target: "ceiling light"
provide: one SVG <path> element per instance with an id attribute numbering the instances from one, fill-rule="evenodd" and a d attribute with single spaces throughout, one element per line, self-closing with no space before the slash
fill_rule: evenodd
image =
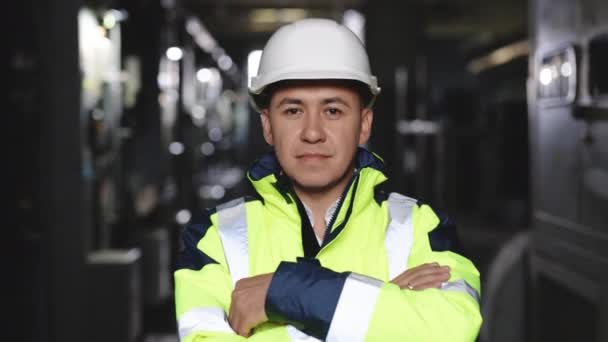
<path id="1" fill-rule="evenodd" d="M 183 56 L 183 52 L 181 48 L 177 47 L 174 46 L 167 49 L 166 54 L 167 58 L 172 61 L 180 61 Z"/>

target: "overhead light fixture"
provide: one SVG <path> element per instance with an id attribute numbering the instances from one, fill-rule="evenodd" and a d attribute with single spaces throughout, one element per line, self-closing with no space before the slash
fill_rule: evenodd
<path id="1" fill-rule="evenodd" d="M 279 12 L 279 18 L 281 22 L 286 23 L 297 21 L 305 18 L 308 16 L 308 12 L 306 9 L 296 8 L 291 8 L 289 9 L 282 9 L 278 10 Z"/>
<path id="2" fill-rule="evenodd" d="M 552 82 L 553 78 L 553 74 L 552 70 L 548 67 L 543 67 L 545 68 L 542 68 L 539 74 L 539 81 L 544 85 L 548 85 Z"/>
<path id="3" fill-rule="evenodd" d="M 260 9 L 255 9 L 250 12 L 250 19 L 251 23 L 255 26 L 266 25 L 274 25 L 288 23 L 303 19 L 309 16 L 308 10 L 301 8 L 286 8 L 282 9 L 266 8 L 258 8 Z"/>
<path id="4" fill-rule="evenodd" d="M 114 28 L 117 23 L 126 20 L 128 16 L 127 12 L 123 10 L 110 9 L 104 13 L 102 23 L 103 21 L 103 26 L 108 29 L 110 29 Z"/>
<path id="5" fill-rule="evenodd" d="M 212 54 L 216 49 L 220 49 L 218 46 L 217 42 L 199 19 L 195 17 L 189 17 L 186 21 L 186 31 L 192 36 L 194 40 L 201 49 L 206 52 Z"/>
<path id="6" fill-rule="evenodd" d="M 183 51 L 181 48 L 174 46 L 173 47 L 169 47 L 166 52 L 166 55 L 169 60 L 174 61 L 180 61 L 183 56 Z"/>
<path id="7" fill-rule="evenodd" d="M 180 209 L 176 214 L 175 219 L 177 223 L 184 225 L 188 223 L 191 220 L 192 216 L 191 212 L 189 210 L 185 209 Z"/>
<path id="8" fill-rule="evenodd" d="M 570 62 L 566 61 L 561 66 L 560 71 L 563 77 L 568 77 L 572 75 L 572 66 Z"/>
<path id="9" fill-rule="evenodd" d="M 196 17 L 192 16 L 186 20 L 186 30 L 192 37 L 197 46 L 205 52 L 211 55 L 212 57 L 217 63 L 220 69 L 229 73 L 230 74 L 235 74 L 237 70 L 235 65 L 231 57 L 227 55 L 225 51 L 213 37 L 200 20 Z"/>
<path id="10" fill-rule="evenodd" d="M 229 56 L 224 54 L 218 58 L 217 62 L 220 69 L 226 71 L 230 69 L 233 65 L 233 61 L 232 60 Z"/>
<path id="11" fill-rule="evenodd" d="M 103 26 L 108 29 L 112 29 L 116 24 L 116 18 L 113 14 L 112 12 L 108 12 L 104 15 L 103 20 Z"/>
<path id="12" fill-rule="evenodd" d="M 202 144 L 200 148 L 202 154 L 206 156 L 210 156 L 214 154 L 215 152 L 215 147 L 213 143 L 209 142 L 206 142 Z"/>
<path id="13" fill-rule="evenodd" d="M 202 68 L 197 71 L 196 76 L 199 82 L 200 81 L 202 83 L 206 83 L 210 81 L 212 77 L 212 72 L 210 69 L 206 68 Z"/>
<path id="14" fill-rule="evenodd" d="M 568 104 L 572 103 L 576 99 L 577 93 L 577 79 L 576 74 L 577 56 L 574 46 L 566 46 L 556 51 L 552 51 L 546 54 L 539 60 L 538 71 L 538 97 L 543 106 L 548 106 Z"/>
<path id="15" fill-rule="evenodd" d="M 348 28 L 363 42 L 365 42 L 365 35 L 364 37 L 365 29 L 365 18 L 363 14 L 356 10 L 350 9 L 345 11 L 343 17 L 342 21 L 344 25 Z"/>
<path id="16" fill-rule="evenodd" d="M 183 154 L 185 150 L 185 147 L 183 143 L 175 141 L 174 141 L 170 143 L 168 148 L 170 153 L 177 156 Z"/>
<path id="17" fill-rule="evenodd" d="M 276 9 L 255 9 L 251 11 L 250 17 L 252 22 L 256 24 L 273 24 L 279 21 Z"/>
<path id="18" fill-rule="evenodd" d="M 262 53 L 262 50 L 253 50 L 248 54 L 247 63 L 248 85 L 248 87 L 251 86 L 251 82 L 253 77 L 257 76 L 258 71 Z"/>
<path id="19" fill-rule="evenodd" d="M 497 49 L 486 55 L 473 60 L 467 65 L 467 69 L 472 73 L 477 74 L 483 71 L 509 62 L 519 57 L 525 56 L 529 54 L 529 42 L 526 40 L 522 40 Z"/>

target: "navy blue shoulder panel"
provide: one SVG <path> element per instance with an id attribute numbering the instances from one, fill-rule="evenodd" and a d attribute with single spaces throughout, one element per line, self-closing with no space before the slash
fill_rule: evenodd
<path id="1" fill-rule="evenodd" d="M 442 212 L 440 211 L 434 210 L 439 219 L 438 225 L 432 230 L 428 234 L 430 244 L 432 251 L 450 251 L 465 256 L 465 252 L 458 236 L 455 222 Z M 419 207 L 425 203 L 418 202 Z"/>
<path id="2" fill-rule="evenodd" d="M 258 159 L 255 161 L 249 170 L 249 174 L 251 178 L 255 181 L 259 180 L 271 174 L 280 172 L 281 168 L 273 150 L 264 154 Z"/>
<path id="3" fill-rule="evenodd" d="M 376 185 L 374 189 L 374 199 L 379 206 L 381 206 L 383 202 L 387 201 L 390 193 L 386 189 L 388 183 L 386 180 Z"/>
<path id="4" fill-rule="evenodd" d="M 176 270 L 183 269 L 199 270 L 210 263 L 219 263 L 197 248 L 198 242 L 204 237 L 211 225 L 210 216 L 213 214 L 214 210 L 205 210 L 205 215 L 201 215 L 200 218 L 196 220 L 185 228 L 182 233 L 182 240 L 185 247 L 178 254 L 176 262 Z"/>
<path id="5" fill-rule="evenodd" d="M 384 172 L 384 165 L 383 161 L 371 152 L 366 149 L 360 146 L 357 151 L 356 158 L 355 157 L 356 168 L 360 169 L 366 167 L 370 167 L 382 172 Z"/>

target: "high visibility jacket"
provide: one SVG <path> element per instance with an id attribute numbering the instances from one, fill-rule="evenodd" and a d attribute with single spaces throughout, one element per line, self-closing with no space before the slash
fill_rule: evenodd
<path id="1" fill-rule="evenodd" d="M 265 155 L 255 163 L 247 175 L 257 192 L 258 196 L 238 199 L 217 207 L 197 223 L 191 224 L 183 233 L 184 249 L 180 255 L 175 273 L 175 300 L 179 333 L 181 341 L 238 341 L 246 339 L 235 334 L 226 320 L 235 282 L 245 277 L 274 272 L 266 301 L 266 311 L 269 321 L 256 327 L 249 339 L 257 341 L 475 341 L 482 321 L 479 310 L 480 288 L 478 271 L 470 260 L 459 254 L 452 225 L 447 218 L 436 214 L 430 207 L 405 196 L 380 192 L 377 187 L 387 179 L 382 171 L 382 161 L 375 155 L 361 148 L 357 151 L 355 172 L 342 196 L 321 246 L 311 249 L 309 238 L 312 230 L 301 203 L 282 174 L 274 153 Z M 430 261 L 450 266 L 451 278 L 439 288 L 417 291 L 402 289 L 388 281 L 410 268 Z"/>

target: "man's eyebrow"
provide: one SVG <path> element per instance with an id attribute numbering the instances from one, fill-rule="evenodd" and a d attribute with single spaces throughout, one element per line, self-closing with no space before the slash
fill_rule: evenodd
<path id="1" fill-rule="evenodd" d="M 336 103 L 336 102 L 344 105 L 349 108 L 350 108 L 350 106 L 345 100 L 340 97 L 333 97 L 331 98 L 323 99 L 322 102 L 322 104 L 326 105 L 324 104 Z"/>
<path id="2" fill-rule="evenodd" d="M 320 101 L 324 105 L 334 103 L 339 103 L 349 108 L 350 108 L 350 106 L 347 101 L 346 101 L 340 97 L 335 96 L 337 97 L 326 98 Z M 302 105 L 303 103 L 302 99 L 286 97 L 280 100 L 276 107 L 280 107 L 287 104 L 291 104 Z"/>
<path id="3" fill-rule="evenodd" d="M 279 107 L 286 104 L 296 104 L 300 105 L 303 104 L 303 101 L 299 99 L 286 97 L 286 98 L 281 99 L 281 100 L 277 105 L 277 107 Z"/>

